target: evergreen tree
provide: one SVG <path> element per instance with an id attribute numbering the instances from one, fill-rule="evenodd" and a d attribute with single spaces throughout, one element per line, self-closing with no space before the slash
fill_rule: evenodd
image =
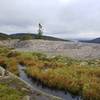
<path id="1" fill-rule="evenodd" d="M 37 37 L 37 39 L 41 39 L 43 34 L 42 27 L 42 26 L 39 22 L 39 27 Z"/>

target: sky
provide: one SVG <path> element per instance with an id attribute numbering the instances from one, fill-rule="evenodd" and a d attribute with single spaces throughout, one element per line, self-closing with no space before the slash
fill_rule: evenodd
<path id="1" fill-rule="evenodd" d="M 37 33 L 38 27 L 38 23 L 41 23 L 43 27 L 43 29 L 44 35 L 48 35 L 63 38 L 68 38 L 72 39 L 85 38 L 90 39 L 98 37 L 100 37 L 100 0 L 0 0 L 0 32 L 7 33 L 7 34 L 18 33 Z"/>

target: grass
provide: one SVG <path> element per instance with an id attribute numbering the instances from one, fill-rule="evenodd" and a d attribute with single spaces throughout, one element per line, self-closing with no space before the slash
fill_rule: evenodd
<path id="1" fill-rule="evenodd" d="M 5 79 L 1 78 L 3 79 L 0 78 L 0 100 L 23 100 L 23 97 L 30 94 L 30 90 L 28 88 L 24 83 L 19 80 L 14 78 L 15 77 L 12 77 L 8 78 L 3 78 Z M 24 90 L 22 89 L 25 88 Z M 26 91 L 27 90 L 29 91 Z"/>
<path id="2" fill-rule="evenodd" d="M 22 98 L 23 94 L 19 91 L 6 85 L 0 85 L 0 100 L 22 100 Z"/>
<path id="3" fill-rule="evenodd" d="M 58 56 L 50 58 L 49 58 L 45 55 L 40 53 L 24 52 L 12 52 L 8 49 L 2 48 L 0 50 L 0 65 L 2 65 L 6 64 L 9 71 L 10 71 L 18 75 L 19 71 L 18 73 L 17 63 L 18 65 L 19 63 L 26 66 L 27 67 L 26 70 L 27 74 L 33 78 L 34 80 L 34 78 L 41 81 L 41 82 L 49 87 L 56 89 L 65 90 L 63 91 L 68 91 L 73 94 L 82 96 L 83 100 L 100 100 L 100 59 L 88 60 L 77 60 L 66 57 Z"/>
<path id="4" fill-rule="evenodd" d="M 26 73 L 34 79 L 35 78 L 41 81 L 41 82 L 49 87 L 55 88 L 56 89 L 60 89 L 65 91 L 69 91 L 71 93 L 75 95 L 81 95 L 84 100 L 100 100 L 100 60 L 94 60 L 88 61 L 90 60 L 85 61 L 81 61 L 70 59 L 72 58 L 63 57 L 59 56 L 59 57 L 50 58 L 46 58 L 42 60 L 38 59 L 32 59 L 28 61 L 33 63 L 29 64 L 26 61 L 27 68 Z"/>
<path id="5" fill-rule="evenodd" d="M 8 70 L 13 73 L 17 75 L 19 75 L 17 64 L 18 66 L 18 64 L 17 60 L 14 58 L 10 58 L 6 60 L 7 70 Z"/>
<path id="6" fill-rule="evenodd" d="M 84 99 L 85 100 L 100 100 L 100 94 L 99 96 L 100 92 L 100 68 L 96 68 L 92 67 L 94 68 L 84 67 L 86 68 L 78 67 L 69 67 L 57 68 L 53 69 L 49 68 L 46 71 L 39 68 L 28 67 L 27 69 L 27 73 L 34 78 L 34 77 L 40 80 L 45 84 L 50 87 L 53 87 L 58 89 L 62 89 L 66 91 L 66 90 L 76 95 L 81 95 Z"/>
<path id="7" fill-rule="evenodd" d="M 17 52 L 11 52 L 12 49 L 4 47 L 0 47 L 0 66 L 1 66 L 14 73 L 17 75 L 19 74 L 17 66 L 18 64 L 16 57 L 19 55 Z"/>
<path id="8" fill-rule="evenodd" d="M 51 100 L 59 100 L 61 99 L 50 96 L 46 95 L 43 93 L 30 88 L 30 87 L 26 85 L 28 84 L 22 83 L 24 82 L 12 76 L 8 77 L 10 78 L 0 78 L 0 100 L 26 100 L 26 98 L 24 97 L 28 96 L 32 99 L 30 100 L 41 100 L 42 97 L 44 100 L 48 100 L 46 99 Z"/>

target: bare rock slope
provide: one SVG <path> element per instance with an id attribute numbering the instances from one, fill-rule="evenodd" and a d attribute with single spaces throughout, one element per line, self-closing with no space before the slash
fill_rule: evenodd
<path id="1" fill-rule="evenodd" d="M 100 44 L 83 43 L 79 42 L 75 43 L 77 42 L 70 42 L 56 41 L 40 40 L 28 40 L 24 41 L 14 40 L 9 40 L 7 41 L 0 41 L 0 45 L 3 45 L 8 46 L 14 48 L 19 51 L 28 51 L 41 52 L 46 53 L 50 55 L 61 55 L 70 57 L 80 59 L 87 59 L 100 58 Z"/>

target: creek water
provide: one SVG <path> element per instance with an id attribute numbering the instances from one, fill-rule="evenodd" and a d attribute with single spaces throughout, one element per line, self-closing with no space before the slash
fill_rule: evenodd
<path id="1" fill-rule="evenodd" d="M 19 77 L 31 85 L 32 85 L 33 88 L 37 90 L 40 90 L 51 95 L 59 97 L 63 99 L 64 100 L 82 100 L 80 96 L 74 96 L 67 92 L 65 93 L 64 91 L 58 90 L 54 90 L 47 87 L 44 88 L 41 84 L 39 84 L 35 81 L 34 81 L 30 78 L 28 77 L 24 70 L 26 67 L 19 65 L 18 64 L 20 74 Z"/>

